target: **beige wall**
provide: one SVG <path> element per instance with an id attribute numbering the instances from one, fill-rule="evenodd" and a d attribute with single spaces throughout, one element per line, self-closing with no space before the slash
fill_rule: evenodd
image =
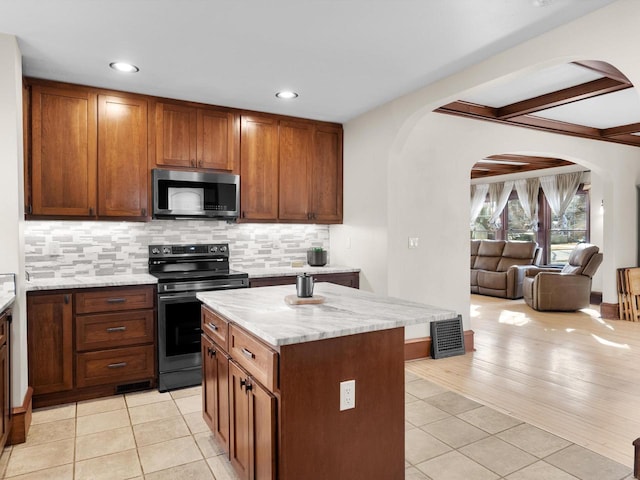
<path id="1" fill-rule="evenodd" d="M 18 273 L 18 296 L 13 310 L 12 339 L 12 401 L 14 406 L 21 405 L 27 388 L 26 317 L 25 296 L 23 292 L 24 252 L 23 236 L 24 216 L 22 116 L 22 80 L 21 57 L 15 37 L 0 33 L 0 168 L 2 172 L 0 179 L 1 204 L 0 215 L 0 273 Z"/>
<path id="2" fill-rule="evenodd" d="M 640 68 L 634 46 L 640 41 L 640 33 L 634 19 L 640 18 L 640 1 L 622 0 L 432 85 L 398 99 L 345 124 L 345 225 L 330 228 L 332 255 L 352 259 L 362 270 L 366 288 L 377 292 L 430 303 L 463 313 L 465 329 L 474 327 L 469 318 L 468 228 L 469 178 L 470 167 L 481 157 L 495 153 L 526 152 L 560 156 L 590 168 L 601 182 L 598 187 L 606 207 L 600 232 L 604 257 L 601 273 L 604 302 L 616 302 L 615 267 L 636 265 L 636 184 L 640 183 L 640 149 L 432 113 L 433 109 L 458 98 L 461 93 L 488 82 L 511 80 L 534 70 L 579 59 L 604 60 L 622 70 L 635 85 L 640 85 Z M 407 337 L 419 337 L 428 334 L 424 326 L 407 330 Z M 420 236 L 420 247 L 414 250 L 407 249 L 408 236 Z"/>

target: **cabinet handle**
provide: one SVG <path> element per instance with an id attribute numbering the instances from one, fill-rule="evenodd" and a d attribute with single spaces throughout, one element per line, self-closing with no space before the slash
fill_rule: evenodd
<path id="1" fill-rule="evenodd" d="M 122 297 L 120 298 L 110 298 L 105 301 L 110 304 L 115 304 L 124 303 L 128 300 L 126 298 L 122 298 Z"/>
<path id="2" fill-rule="evenodd" d="M 146 208 L 143 208 L 141 214 L 143 215 L 141 216 L 145 216 L 147 215 L 147 211 Z"/>
<path id="3" fill-rule="evenodd" d="M 119 362 L 121 363 L 116 363 L 110 364 L 106 367 L 110 369 L 123 368 L 127 366 L 127 362 Z"/>
<path id="4" fill-rule="evenodd" d="M 252 352 L 245 348 L 242 348 L 242 352 L 246 357 L 251 359 L 255 358 L 255 356 Z"/>
<path id="5" fill-rule="evenodd" d="M 27 213 L 30 214 L 32 214 L 32 205 L 30 205 L 32 204 L 28 205 L 27 209 Z"/>
<path id="6" fill-rule="evenodd" d="M 121 332 L 126 331 L 126 326 L 120 326 L 116 327 L 110 327 L 105 330 L 110 333 L 117 332 Z"/>
<path id="7" fill-rule="evenodd" d="M 71 297 L 67 294 L 65 294 L 64 297 L 64 302 L 65 304 L 69 304 L 70 298 Z"/>
<path id="8" fill-rule="evenodd" d="M 94 212 L 93 207 L 90 207 L 89 210 L 89 215 L 92 216 L 94 215 Z"/>
<path id="9" fill-rule="evenodd" d="M 211 348 L 212 347 L 207 347 L 208 353 L 210 357 L 214 357 L 216 354 L 216 353 L 215 349 Z"/>
<path id="10" fill-rule="evenodd" d="M 251 383 L 250 385 L 249 380 L 248 378 L 246 379 L 241 379 L 240 381 L 240 385 L 241 391 L 243 388 L 244 386 L 245 393 L 251 390 Z"/>
<path id="11" fill-rule="evenodd" d="M 211 322 L 210 321 L 207 325 L 213 330 L 216 331 L 218 330 L 218 327 L 214 324 Z"/>

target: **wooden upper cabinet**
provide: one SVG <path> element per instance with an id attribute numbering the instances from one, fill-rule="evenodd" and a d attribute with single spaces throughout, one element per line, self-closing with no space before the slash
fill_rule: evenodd
<path id="1" fill-rule="evenodd" d="M 237 169 L 239 142 L 239 125 L 238 116 L 232 112 L 220 109 L 208 108 L 200 108 L 192 106 L 169 103 L 158 103 L 156 109 L 156 165 L 163 167 L 180 167 L 232 171 Z"/>
<path id="2" fill-rule="evenodd" d="M 196 167 L 196 135 L 197 109 L 193 107 L 163 103 L 158 103 L 156 109 L 156 165 L 161 166 Z"/>
<path id="3" fill-rule="evenodd" d="M 27 207 L 27 211 L 34 215 L 67 216 L 95 216 L 96 200 L 96 170 L 97 166 L 96 131 L 97 120 L 96 107 L 96 95 L 87 89 L 73 89 L 34 85 L 32 89 L 31 106 L 31 135 L 32 141 L 31 152 L 31 208 Z"/>
<path id="4" fill-rule="evenodd" d="M 146 99 L 135 97 L 100 95 L 98 99 L 98 170 L 99 216 L 118 217 L 147 217 L 147 188 L 148 184 L 147 151 L 147 112 L 148 108 Z"/>
<path id="5" fill-rule="evenodd" d="M 278 120 L 269 117 L 251 116 L 243 116 L 241 127 L 241 202 L 241 220 L 256 220 L 273 221 L 278 219 Z"/>
<path id="6" fill-rule="evenodd" d="M 286 121 L 281 121 L 279 129 L 279 219 L 305 222 L 311 219 L 310 199 L 311 195 L 311 161 L 313 134 L 313 129 L 311 124 Z"/>
<path id="7" fill-rule="evenodd" d="M 314 221 L 325 223 L 341 223 L 343 218 L 343 160 L 342 155 L 343 133 L 341 128 L 321 125 L 315 127 L 313 143 L 314 151 L 311 173 L 311 209 Z"/>
<path id="8" fill-rule="evenodd" d="M 232 171 L 236 171 L 237 167 L 239 144 L 239 121 L 238 116 L 230 112 L 207 109 L 197 109 L 197 138 L 196 159 L 198 168 Z"/>

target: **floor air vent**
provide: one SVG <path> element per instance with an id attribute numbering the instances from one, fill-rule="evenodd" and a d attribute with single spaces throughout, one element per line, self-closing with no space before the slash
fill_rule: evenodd
<path id="1" fill-rule="evenodd" d="M 448 320 L 434 321 L 430 324 L 432 344 L 432 349 L 431 356 L 435 359 L 448 357 L 458 355 L 463 355 L 465 352 L 463 328 L 461 315 L 456 318 Z"/>
<path id="2" fill-rule="evenodd" d="M 128 384 L 124 384 L 116 386 L 116 394 L 128 393 L 141 390 L 145 390 L 151 388 L 151 381 L 144 381 L 142 382 L 132 383 Z"/>

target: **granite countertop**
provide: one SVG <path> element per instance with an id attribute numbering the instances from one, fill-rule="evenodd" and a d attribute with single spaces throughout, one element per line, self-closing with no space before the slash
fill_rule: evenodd
<path id="1" fill-rule="evenodd" d="M 53 278 L 33 279 L 25 283 L 25 287 L 27 291 L 81 288 L 107 287 L 133 285 L 156 284 L 158 279 L 150 274 L 123 274 L 121 275 L 78 276 L 72 277 L 61 277 Z"/>
<path id="2" fill-rule="evenodd" d="M 291 285 L 197 293 L 197 298 L 209 307 L 266 342 L 276 347 L 285 345 L 387 329 L 454 318 L 458 315 L 453 311 L 396 298 L 379 296 L 369 292 L 324 282 L 315 285 L 313 294 L 325 297 L 324 304 L 298 305 L 291 306 L 285 303 L 284 296 L 296 294 L 295 286 Z"/>
<path id="3" fill-rule="evenodd" d="M 301 267 L 281 267 L 259 268 L 239 268 L 238 270 L 248 273 L 250 278 L 285 276 L 295 276 L 302 273 L 319 274 L 345 273 L 356 272 L 360 272 L 359 268 L 350 267 L 338 265 L 327 265 L 319 267 L 305 265 Z"/>

